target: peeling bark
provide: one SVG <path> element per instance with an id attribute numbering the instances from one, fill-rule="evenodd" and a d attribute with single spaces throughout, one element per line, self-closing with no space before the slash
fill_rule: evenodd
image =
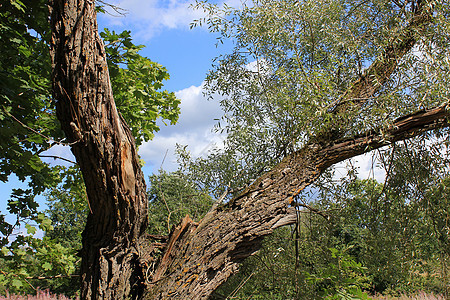
<path id="1" fill-rule="evenodd" d="M 207 299 L 211 293 L 231 275 L 237 271 L 239 262 L 259 249 L 263 237 L 271 234 L 274 229 L 292 221 L 292 201 L 301 191 L 316 180 L 324 170 L 332 165 L 347 159 L 399 141 L 419 135 L 426 131 L 449 126 L 450 112 L 443 106 L 423 111 L 398 119 L 384 136 L 374 133 L 368 133 L 355 138 L 325 145 L 309 144 L 303 149 L 288 156 L 271 171 L 259 178 L 242 193 L 227 204 L 219 207 L 208 213 L 195 230 L 177 237 L 178 248 L 166 249 L 166 257 L 170 251 L 173 258 L 169 265 L 165 262 L 163 270 L 158 270 L 158 281 L 150 284 L 145 299 Z"/>
<path id="2" fill-rule="evenodd" d="M 422 1 L 410 23 L 394 37 L 380 56 L 366 71 L 362 77 L 356 80 L 337 102 L 332 111 L 339 122 L 331 135 L 327 132 L 320 134 L 300 150 L 286 157 L 271 171 L 263 175 L 227 204 L 210 211 L 200 223 L 195 231 L 177 237 L 178 248 L 166 249 L 165 257 L 171 252 L 172 261 L 168 264 L 165 260 L 163 268 L 157 270 L 158 278 L 149 285 L 144 299 L 207 299 L 211 293 L 231 275 L 237 272 L 239 262 L 259 249 L 263 237 L 271 234 L 275 228 L 288 224 L 293 221 L 292 209 L 291 205 L 294 199 L 303 190 L 312 183 L 329 167 L 344 160 L 417 135 L 429 130 L 448 126 L 448 112 L 444 106 L 418 112 L 394 121 L 393 125 L 382 135 L 375 131 L 343 140 L 343 134 L 336 130 L 346 125 L 345 116 L 346 111 L 357 109 L 377 93 L 394 72 L 400 59 L 414 47 L 423 31 L 431 21 L 431 15 L 426 6 L 428 2 Z"/>

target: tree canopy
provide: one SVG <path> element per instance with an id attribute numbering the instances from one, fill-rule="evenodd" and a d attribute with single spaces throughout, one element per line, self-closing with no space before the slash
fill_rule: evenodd
<path id="1" fill-rule="evenodd" d="M 399 117 L 446 104 L 449 96 L 449 61 L 448 10 L 446 1 L 417 1 L 401 3 L 396 1 L 269 1 L 261 0 L 239 9 L 228 7 L 223 8 L 207 1 L 197 1 L 197 7 L 205 10 L 210 16 L 196 21 L 195 25 L 206 24 L 223 39 L 231 39 L 235 46 L 232 52 L 218 57 L 206 80 L 206 87 L 211 97 L 217 93 L 224 96 L 220 103 L 225 113 L 222 121 L 216 129 L 228 133 L 224 154 L 214 153 L 209 160 L 214 162 L 206 168 L 220 172 L 215 167 L 220 156 L 229 166 L 220 169 L 240 175 L 234 181 L 236 188 L 244 185 L 242 180 L 250 181 L 269 170 L 285 156 L 302 148 L 309 142 L 325 140 L 342 140 L 375 131 L 388 138 L 388 130 Z M 229 181 L 223 176 L 216 176 L 217 182 L 208 184 L 223 188 Z M 448 131 L 444 128 L 441 136 L 444 141 Z"/>

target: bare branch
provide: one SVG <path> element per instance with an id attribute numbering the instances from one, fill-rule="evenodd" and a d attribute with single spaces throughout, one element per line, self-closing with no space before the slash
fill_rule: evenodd
<path id="1" fill-rule="evenodd" d="M 59 156 L 51 155 L 38 155 L 39 157 L 44 158 L 52 158 L 56 160 L 57 159 L 58 159 L 71 163 L 75 165 L 77 164 L 76 162 Z"/>
<path id="2" fill-rule="evenodd" d="M 120 7 L 106 2 L 101 0 L 98 0 L 96 1 L 104 6 L 105 6 L 109 7 L 115 11 L 118 15 L 115 15 L 105 10 L 105 13 L 109 14 L 111 16 L 117 17 L 121 17 L 126 16 L 127 13 L 128 15 L 128 10 L 125 9 Z"/>

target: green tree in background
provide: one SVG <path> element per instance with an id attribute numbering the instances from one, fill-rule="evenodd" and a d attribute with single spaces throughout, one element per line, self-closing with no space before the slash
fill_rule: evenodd
<path id="1" fill-rule="evenodd" d="M 206 82 L 210 95 L 220 94 L 225 115 L 222 129 L 228 134 L 224 149 L 211 152 L 208 157 L 192 160 L 184 147 L 179 150 L 184 175 L 191 187 L 201 187 L 202 195 L 213 195 L 226 203 L 216 202 L 199 223 L 187 219 L 172 231 L 163 250 L 147 234 L 147 196 L 133 134 L 140 134 L 139 142 L 151 136 L 153 114 L 146 111 L 141 98 L 154 92 L 145 83 L 134 89 L 116 89 L 121 104 L 137 110 L 129 114 L 137 120 L 124 120 L 117 112 L 105 62 L 107 57 L 121 57 L 133 67 L 117 74 L 123 84 L 138 78 L 134 72 L 147 62 L 130 55 L 138 49 L 129 44 L 129 35 L 105 31 L 104 38 L 112 48 L 105 52 L 96 30 L 95 5 L 92 1 L 52 0 L 51 6 L 53 85 L 57 115 L 82 171 L 90 204 L 81 253 L 82 298 L 125 298 L 142 296 L 147 299 L 205 299 L 238 270 L 240 262 L 258 252 L 264 238 L 279 230 L 280 236 L 287 235 L 280 227 L 295 224 L 293 250 L 294 273 L 285 274 L 294 284 L 282 295 L 332 297 L 364 296 L 362 289 L 383 290 L 396 289 L 392 283 L 415 274 L 401 272 L 412 262 L 422 265 L 436 261 L 432 254 L 445 255 L 447 223 L 433 218 L 448 218 L 447 201 L 439 196 L 446 195 L 444 178 L 448 178 L 448 111 L 450 62 L 449 1 L 321 1 L 261 0 L 237 9 L 217 6 L 204 1 L 196 3 L 209 14 L 203 21 L 222 38 L 235 42 L 232 52 L 219 57 Z M 332 166 L 346 159 L 382 148 L 389 148 L 378 157 L 387 174 L 386 183 L 348 181 L 340 186 L 333 185 Z M 22 262 L 24 257 L 33 259 L 32 241 L 17 237 L 17 244 L 2 247 L 2 265 L 16 265 L 15 271 L 2 273 L 2 279 L 18 288 L 30 273 Z M 50 221 L 38 213 L 33 202 L 18 199 L 34 191 L 15 194 L 18 201 L 10 201 L 15 213 L 25 212 L 17 224 L 33 218 L 45 231 L 50 229 Z M 156 207 L 166 207 L 163 226 L 155 227 L 157 233 L 169 226 L 178 208 L 167 204 L 166 193 L 159 191 L 161 198 L 153 201 Z M 277 297 L 285 292 L 273 281 L 257 285 L 263 296 Z M 32 150 L 28 151 L 30 169 L 49 168 L 46 180 L 60 171 L 44 165 Z M 273 258 L 285 252 L 269 243 L 262 261 L 277 263 Z M 52 271 L 64 267 L 56 260 L 42 259 L 41 269 Z M 318 191 L 317 201 L 304 202 L 302 198 L 314 182 Z M 299 219 L 296 209 L 303 206 L 321 214 Z M 24 128 L 43 138 L 32 117 Z M 435 237 L 428 244 L 423 240 L 431 227 Z M 12 0 L 8 3 L 22 11 L 22 2 Z M 283 272 L 268 265 L 272 277 Z M 305 282 L 312 286 L 303 292 L 298 288 Z M 165 77 L 152 72 L 147 74 L 158 80 Z M 153 104 L 171 98 L 162 94 Z M 5 108 L 5 114 L 13 121 L 16 117 Z M 47 187 L 55 187 L 60 182 L 50 180 Z M 13 226 L 4 225 L 5 233 L 12 232 Z M 29 223 L 27 229 L 31 234 L 36 229 Z M 394 269 L 380 268 L 393 262 Z M 158 114 L 164 115 L 166 107 L 162 107 Z M 80 40 L 71 38 L 82 32 Z M 131 102 L 120 97 L 135 97 Z M 308 237 L 302 245 L 301 235 Z M 382 256 L 375 262 L 373 254 Z"/>
<path id="2" fill-rule="evenodd" d="M 211 207 L 213 202 L 211 196 L 199 190 L 180 172 L 168 173 L 162 170 L 158 174 L 150 175 L 150 184 L 148 193 L 149 197 L 149 233 L 159 235 L 168 235 L 172 226 L 176 225 L 184 216 L 189 215 L 195 221 L 199 221 Z"/>
<path id="3" fill-rule="evenodd" d="M 444 178 L 438 186 L 431 186 L 426 195 L 430 200 L 439 193 L 439 204 L 435 201 L 432 208 L 426 205 L 423 198 L 407 198 L 392 187 L 378 183 L 374 180 L 360 180 L 355 178 L 343 183 L 339 191 L 335 189 L 319 194 L 310 204 L 314 211 L 302 210 L 298 212 L 298 225 L 290 228 L 280 228 L 269 238 L 265 240 L 262 249 L 243 263 L 240 273 L 234 276 L 215 293 L 215 298 L 235 297 L 239 299 L 284 299 L 288 298 L 303 299 L 347 299 L 345 295 L 359 299 L 367 297 L 362 291 L 372 294 L 381 293 L 393 295 L 413 293 L 421 290 L 445 295 L 449 280 L 447 269 L 449 260 L 448 221 L 450 213 L 448 207 L 448 178 Z M 393 169 L 391 180 L 396 176 Z M 432 211 L 439 211 L 439 217 Z M 324 214 L 319 216 L 318 211 Z"/>

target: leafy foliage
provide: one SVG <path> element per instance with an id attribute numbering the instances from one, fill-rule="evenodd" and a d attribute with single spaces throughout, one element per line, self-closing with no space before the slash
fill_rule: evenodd
<path id="1" fill-rule="evenodd" d="M 198 189 L 180 172 L 170 173 L 160 170 L 159 174 L 150 175 L 149 200 L 149 232 L 152 234 L 163 235 L 167 235 L 174 224 L 175 226 L 187 213 L 193 220 L 200 220 L 212 205 L 212 200 L 210 196 Z"/>
<path id="2" fill-rule="evenodd" d="M 223 147 L 212 151 L 207 158 L 191 158 L 186 147 L 178 148 L 182 171 L 193 181 L 217 197 L 227 190 L 233 196 L 286 156 L 314 142 L 327 143 L 327 136 L 345 139 L 376 132 L 383 136 L 386 128 L 397 118 L 422 109 L 448 104 L 450 65 L 448 59 L 450 35 L 448 17 L 450 13 L 448 1 L 320 1 L 263 0 L 241 5 L 239 9 L 213 4 L 208 1 L 197 1 L 195 6 L 205 11 L 209 16 L 194 22 L 193 26 L 205 24 L 222 39 L 230 39 L 236 47 L 230 53 L 218 56 L 206 82 L 209 95 L 222 94 L 221 106 L 226 113 L 216 129 L 228 135 Z M 444 187 L 449 177 L 448 129 L 442 129 L 376 152 L 374 161 L 388 174 L 384 183 L 356 180 L 357 173 L 350 162 L 345 178 L 338 182 L 333 169 L 328 170 L 316 186 L 298 199 L 296 205 L 315 208 L 329 216 L 329 220 L 302 212 L 299 227 L 291 230 L 281 229 L 266 240 L 263 250 L 243 263 L 241 272 L 218 290 L 218 297 L 278 299 L 295 298 L 304 299 L 365 297 L 362 291 L 394 293 L 399 291 L 410 292 L 419 289 L 443 292 L 448 281 L 448 201 Z M 356 80 L 367 80 L 366 73 L 371 64 L 381 61 L 391 45 L 399 41 L 418 12 L 419 8 L 432 11 L 432 23 L 424 28 L 416 28 L 413 33 L 421 34 L 414 47 L 397 61 L 395 70 L 373 95 L 366 99 L 342 99 Z M 353 108 L 335 114 L 337 107 L 348 102 Z M 364 105 L 351 105 L 361 101 Z"/>
<path id="3" fill-rule="evenodd" d="M 52 190 L 46 195 L 49 208 L 47 212 L 52 223 L 53 229 L 45 234 L 54 241 L 60 243 L 66 247 L 77 250 L 81 249 L 81 234 L 83 230 L 89 210 L 88 206 L 88 202 L 86 198 L 86 193 L 80 170 L 76 167 L 69 167 L 62 174 L 64 177 L 64 184 Z"/>
<path id="4" fill-rule="evenodd" d="M 256 254 L 244 262 L 239 273 L 233 277 L 217 291 L 217 294 L 242 299 L 250 297 L 257 299 L 284 299 L 288 298 L 309 299 L 368 299 L 368 294 L 385 293 L 396 295 L 398 293 L 413 293 L 419 290 L 444 294 L 449 277 L 444 271 L 448 266 L 449 255 L 445 253 L 449 247 L 448 240 L 445 245 L 439 241 L 443 238 L 431 232 L 449 230 L 443 222 L 437 230 L 435 219 L 420 199 L 408 199 L 401 195 L 390 192 L 389 188 L 372 180 L 361 180 L 355 179 L 343 183 L 343 188 L 339 191 L 334 190 L 318 195 L 310 205 L 327 215 L 328 219 L 307 210 L 299 211 L 299 224 L 291 228 L 280 228 L 264 241 L 263 248 Z M 444 219 L 448 218 L 448 199 L 442 199 L 439 209 Z M 429 190 L 443 189 L 442 184 Z"/>
<path id="5" fill-rule="evenodd" d="M 226 178 L 230 169 L 240 178 L 230 189 L 237 190 L 270 169 L 286 155 L 300 149 L 307 143 L 338 132 L 340 137 L 347 138 L 370 131 L 383 132 L 396 118 L 421 109 L 440 105 L 449 99 L 449 86 L 450 62 L 447 58 L 450 47 L 449 14 L 448 1 L 357 1 L 335 0 L 311 1 L 284 0 L 280 1 L 262 0 L 237 8 L 213 4 L 207 1 L 197 1 L 195 7 L 204 10 L 209 16 L 194 22 L 193 26 L 206 24 L 211 31 L 219 35 L 219 40 L 231 40 L 235 46 L 231 53 L 221 55 L 215 59 L 214 67 L 206 79 L 206 87 L 210 96 L 220 93 L 223 97 L 220 103 L 225 114 L 217 129 L 228 134 L 224 147 L 212 152 L 210 158 L 184 161 L 187 172 L 202 165 L 202 172 L 192 172 L 195 177 L 213 190 L 224 183 L 219 180 Z M 373 63 L 382 60 L 389 44 L 396 42 L 414 18 L 418 4 L 423 5 L 423 10 L 432 9 L 433 22 L 420 32 L 420 39 L 414 49 L 399 59 L 395 71 L 377 92 L 368 99 L 363 99 L 365 104 L 354 109 L 347 109 L 338 114 L 333 113 L 342 100 L 343 94 L 359 79 L 363 80 L 367 69 Z M 222 171 L 215 168 L 217 162 L 229 161 L 230 165 Z M 361 99 L 345 99 L 348 103 L 361 101 Z"/>
<path id="6" fill-rule="evenodd" d="M 180 100 L 176 98 L 174 92 L 170 93 L 166 91 L 157 91 L 163 87 L 162 81 L 170 78 L 165 68 L 149 59 L 138 54 L 138 52 L 145 46 L 141 45 L 137 46 L 132 43 L 130 31 L 123 31 L 119 35 L 106 29 L 100 34 L 106 43 L 106 49 L 108 65 L 115 102 L 125 120 L 127 120 L 138 145 L 153 138 L 155 132 L 159 130 L 156 120 L 159 118 L 170 121 L 170 124 L 175 124 L 178 119 Z"/>
<path id="7" fill-rule="evenodd" d="M 0 275 L 0 293 L 4 295 L 8 289 L 9 292 L 22 293 L 32 293 L 40 286 L 46 286 L 55 290 L 69 277 L 75 272 L 75 263 L 77 259 L 73 249 L 66 248 L 46 237 L 41 239 L 30 236 L 19 235 L 10 245 L 3 247 L 0 259 L 0 267 L 2 271 Z M 29 234 L 33 231 L 29 229 Z M 30 229 L 35 227 L 28 227 Z"/>
<path id="8" fill-rule="evenodd" d="M 0 17 L 1 21 L 0 32 L 0 50 L 2 54 L 0 61 L 0 146 L 2 156 L 0 163 L 0 180 L 7 182 L 9 174 L 14 174 L 23 182 L 26 178 L 29 183 L 29 189 L 14 189 L 8 204 L 8 210 L 17 217 L 16 222 L 12 224 L 6 223 L 2 215 L 0 227 L 3 237 L 0 243 L 2 247 L 8 243 L 8 238 L 21 222 L 31 219 L 40 220 L 36 217 L 38 205 L 33 197 L 56 184 L 58 168 L 52 168 L 40 160 L 39 154 L 48 149 L 53 142 L 44 136 L 52 136 L 56 139 L 62 136 L 51 110 L 50 83 L 50 60 L 46 41 L 48 34 L 47 15 L 43 12 L 47 10 L 46 1 L 17 1 L 13 0 L 4 2 L 0 7 Z"/>

